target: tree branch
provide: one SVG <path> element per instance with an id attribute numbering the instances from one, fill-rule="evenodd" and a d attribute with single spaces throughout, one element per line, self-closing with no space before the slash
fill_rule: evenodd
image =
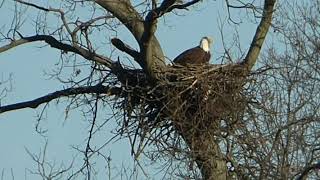
<path id="1" fill-rule="evenodd" d="M 13 0 L 15 1 L 25 5 L 28 6 L 38 9 L 42 11 L 48 12 L 52 12 L 59 13 L 60 15 L 61 20 L 63 24 L 63 25 L 66 29 L 69 34 L 72 35 L 72 33 L 67 21 L 65 17 L 65 14 L 63 10 L 50 7 L 48 8 L 43 7 L 36 4 L 31 3 L 20 0 Z"/>
<path id="2" fill-rule="evenodd" d="M 302 180 L 306 179 L 308 175 L 311 170 L 319 169 L 320 167 L 320 162 L 318 162 L 316 163 L 306 167 L 301 174 L 297 179 L 298 180 Z"/>
<path id="3" fill-rule="evenodd" d="M 95 0 L 95 2 L 105 9 L 110 12 L 123 23 L 134 36 L 139 43 L 143 32 L 143 19 L 130 3 L 128 0 Z"/>
<path id="4" fill-rule="evenodd" d="M 153 3 L 153 9 L 149 12 L 145 18 L 144 23 L 144 31 L 142 35 L 140 49 L 141 55 L 143 58 L 145 62 L 144 66 L 148 73 L 152 77 L 156 77 L 154 73 L 154 66 L 156 61 L 153 60 L 153 54 L 152 39 L 154 38 L 156 30 L 157 30 L 157 18 L 160 17 L 160 13 L 173 4 L 177 0 L 164 0 L 160 7 L 156 9 L 156 5 L 157 4 Z"/>
<path id="5" fill-rule="evenodd" d="M 149 73 L 153 73 L 154 67 L 155 66 L 152 61 L 154 59 L 153 54 L 152 40 L 155 36 L 154 35 L 156 31 L 157 27 L 157 19 L 160 17 L 176 8 L 185 8 L 199 2 L 199 0 L 189 1 L 191 2 L 181 5 L 175 5 L 177 2 L 177 0 L 163 0 L 160 6 L 156 8 L 156 3 L 154 2 L 152 7 L 154 7 L 152 9 L 147 15 L 144 22 L 144 32 L 142 36 L 141 43 L 143 45 L 141 50 L 140 51 L 142 55 L 141 55 L 146 62 L 146 69 L 147 67 Z M 152 75 L 153 78 L 156 75 Z"/>
<path id="6" fill-rule="evenodd" d="M 37 9 L 39 9 L 43 11 L 50 12 L 48 11 L 52 11 L 52 8 L 47 8 L 40 6 L 37 5 L 32 3 L 27 2 L 20 0 L 13 0 L 15 1 L 25 5 L 33 7 Z"/>
<path id="7" fill-rule="evenodd" d="M 19 103 L 2 106 L 0 106 L 0 114 L 9 111 L 11 111 L 26 108 L 36 108 L 41 104 L 50 102 L 50 101 L 61 97 L 65 97 L 75 95 L 91 93 L 101 94 L 114 95 L 120 95 L 121 91 L 121 88 L 114 87 L 104 86 L 101 84 L 97 84 L 99 85 L 74 88 L 70 88 L 54 92 L 38 98 L 30 101 L 27 101 Z"/>
<path id="8" fill-rule="evenodd" d="M 193 5 L 201 1 L 199 0 L 195 0 L 188 2 L 184 4 L 177 4 L 172 6 L 167 9 L 167 12 L 170 12 L 175 9 L 186 9 L 186 11 L 188 7 Z"/>
<path id="9" fill-rule="evenodd" d="M 168 13 L 168 9 L 175 4 L 177 0 L 163 0 L 163 1 L 159 7 L 154 9 L 151 11 L 150 11 L 148 15 L 151 16 L 149 15 L 154 16 L 151 18 L 155 19 L 160 17 L 166 13 L 167 11 Z"/>
<path id="10" fill-rule="evenodd" d="M 142 52 L 145 46 L 143 38 L 144 34 L 146 30 L 145 28 L 145 24 L 143 19 L 140 15 L 134 8 L 128 0 L 95 0 L 95 2 L 105 9 L 110 12 L 124 24 L 128 29 L 132 33 L 139 44 L 140 48 L 140 52 Z M 151 71 L 154 71 L 156 67 L 165 67 L 165 57 L 163 53 L 160 45 L 157 39 L 153 35 L 150 45 L 152 48 L 152 61 L 148 61 L 143 58 L 138 62 L 143 69 L 148 73 L 150 73 L 149 65 L 153 66 Z"/>
<path id="11" fill-rule="evenodd" d="M 17 40 L 14 40 L 10 43 L 1 47 L 0 48 L 0 53 L 8 50 L 17 46 L 28 43 L 38 41 L 44 41 L 52 47 L 66 52 L 73 52 L 80 55 L 86 59 L 89 60 L 102 64 L 110 68 L 110 70 L 113 66 L 113 62 L 112 60 L 108 58 L 89 51 L 83 48 L 71 46 L 71 45 L 63 43 L 59 41 L 53 37 L 48 35 L 38 35 L 26 37 L 23 37 L 21 34 L 21 39 Z"/>
<path id="12" fill-rule="evenodd" d="M 157 8 L 155 3 L 153 1 L 153 8 L 148 14 L 144 20 L 131 4 L 129 0 L 95 0 L 95 2 L 105 9 L 110 12 L 124 24 L 128 29 L 132 33 L 139 44 L 140 48 L 140 54 L 138 59 L 135 59 L 144 70 L 146 72 L 150 75 L 154 77 L 154 72 L 158 72 L 161 68 L 165 66 L 165 57 L 163 53 L 160 45 L 154 34 L 156 30 L 156 21 L 158 17 L 160 17 L 167 12 L 169 12 L 176 8 L 179 9 L 183 9 L 196 3 L 201 0 L 194 0 L 182 5 L 174 5 L 178 0 L 163 0 L 160 6 Z M 126 48 L 119 49 L 131 55 L 137 54 L 132 52 L 132 51 Z M 117 41 L 116 43 L 122 44 L 121 42 Z M 117 48 L 121 48 L 119 45 Z"/>
<path id="13" fill-rule="evenodd" d="M 175 9 L 187 9 L 187 7 L 191 6 L 201 1 L 199 0 L 193 0 L 188 2 L 184 4 L 176 4 L 177 2 L 177 0 L 165 0 L 161 3 L 160 7 L 153 9 L 152 14 L 151 14 L 148 16 L 152 15 L 154 19 L 157 18 L 158 18 L 169 12 L 170 12 Z"/>
<path id="14" fill-rule="evenodd" d="M 139 61 L 140 57 L 140 53 L 132 48 L 128 45 L 124 43 L 124 42 L 117 38 L 113 38 L 111 41 L 114 46 L 118 49 L 128 54 L 138 61 Z"/>
<path id="15" fill-rule="evenodd" d="M 264 4 L 263 15 L 259 25 L 258 26 L 254 37 L 251 43 L 250 49 L 249 50 L 242 64 L 246 66 L 247 70 L 250 71 L 256 62 L 257 59 L 260 53 L 261 48 L 263 44 L 269 29 L 270 25 L 271 25 L 273 10 L 276 0 L 265 0 Z"/>

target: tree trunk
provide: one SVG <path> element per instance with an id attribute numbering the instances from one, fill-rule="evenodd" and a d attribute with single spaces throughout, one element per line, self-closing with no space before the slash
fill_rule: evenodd
<path id="1" fill-rule="evenodd" d="M 190 149 L 192 158 L 194 159 L 197 165 L 201 172 L 203 179 L 208 180 L 227 180 L 227 171 L 226 162 L 218 144 L 213 133 L 207 130 L 202 130 L 199 128 L 194 128 L 190 129 L 190 128 L 185 127 L 181 129 L 183 137 Z"/>
<path id="2" fill-rule="evenodd" d="M 217 143 L 215 142 L 215 138 L 209 133 L 205 133 L 193 138 L 192 141 L 188 143 L 191 148 L 192 152 L 194 155 L 198 166 L 204 179 L 207 180 L 226 180 L 227 175 L 227 171 L 226 162 L 223 157 L 219 147 Z"/>

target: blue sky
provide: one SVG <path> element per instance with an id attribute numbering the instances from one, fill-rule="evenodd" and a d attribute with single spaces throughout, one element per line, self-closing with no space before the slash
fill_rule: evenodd
<path id="1" fill-rule="evenodd" d="M 71 146 L 78 146 L 83 149 L 86 140 L 89 124 L 78 110 L 73 111 L 67 119 L 65 119 L 65 103 L 57 104 L 53 102 L 45 113 L 45 118 L 41 123 L 41 127 L 47 130 L 46 137 L 40 136 L 35 130 L 35 126 L 37 118 L 37 114 L 41 112 L 43 105 L 37 109 L 25 109 L 12 112 L 8 112 L 0 115 L 0 140 L 1 144 L 0 153 L 0 170 L 4 175 L 4 179 L 11 179 L 11 168 L 16 179 L 37 179 L 36 176 L 26 172 L 26 168 L 33 170 L 36 169 L 36 165 L 27 153 L 25 147 L 31 152 L 37 154 L 41 152 L 47 139 L 48 141 L 48 147 L 46 157 L 50 162 L 54 162 L 58 166 L 62 163 L 67 166 L 71 162 L 73 158 L 83 158 L 83 156 L 75 151 Z M 47 47 L 43 47 L 44 43 L 32 43 L 15 48 L 0 54 L 0 79 L 6 79 L 12 76 L 12 89 L 7 96 L 1 99 L 0 104 L 4 105 L 33 99 L 61 89 L 65 86 L 54 79 L 48 79 L 44 72 L 50 72 L 55 66 L 59 59 L 59 51 Z M 212 48 L 213 55 L 212 62 L 215 63 L 215 60 L 223 51 L 219 29 L 219 19 L 226 20 L 226 15 L 225 6 L 219 1 L 204 1 L 202 4 L 190 9 L 190 11 L 180 11 L 181 16 L 173 15 L 167 15 L 161 20 L 158 26 L 157 36 L 167 57 L 171 59 L 186 49 L 197 45 L 201 37 L 209 35 L 214 38 L 215 42 Z M 120 168 L 122 164 L 132 168 L 132 159 L 127 141 L 123 140 L 108 145 L 105 151 L 112 156 L 112 168 Z M 237 27 L 240 35 L 240 41 L 244 50 L 248 48 L 253 35 L 256 25 L 245 23 Z M 115 127 L 115 121 L 110 121 L 104 132 L 99 134 L 99 138 L 95 140 L 97 144 L 102 144 L 113 135 L 109 132 Z M 3 7 L 0 12 L 0 30 L 3 24 L 9 23 L 13 15 L 13 6 L 10 8 Z M 135 44 L 133 39 L 126 30 L 118 31 L 118 37 L 130 44 Z M 233 40 L 234 25 L 226 23 L 224 33 L 228 41 Z M 27 35 L 33 35 L 33 25 L 25 23 L 25 29 Z M 103 109 L 99 118 L 102 120 L 104 115 L 111 112 L 107 109 Z M 10 84 L 0 84 L 1 90 Z M 100 170 L 104 171 L 105 165 L 101 163 Z M 30 8 L 27 13 L 35 13 Z M 118 50 L 117 55 L 124 56 Z M 13 3 L 6 1 L 8 5 Z M 155 180 L 162 177 L 154 177 Z M 152 177 L 152 170 L 149 172 Z"/>

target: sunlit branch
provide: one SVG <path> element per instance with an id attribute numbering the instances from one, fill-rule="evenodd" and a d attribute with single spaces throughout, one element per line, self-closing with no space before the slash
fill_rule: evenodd
<path id="1" fill-rule="evenodd" d="M 258 26 L 254 37 L 251 43 L 250 49 L 249 50 L 243 62 L 243 63 L 247 68 L 249 71 L 254 66 L 260 53 L 260 51 L 265 39 L 272 21 L 272 15 L 274 11 L 274 7 L 276 0 L 265 0 L 264 4 L 263 15 L 259 25 Z"/>
<path id="2" fill-rule="evenodd" d="M 129 31 L 133 34 L 137 41 L 139 42 L 143 32 L 143 22 L 142 24 L 143 19 L 140 15 L 134 8 L 129 1 L 125 0 L 109 1 L 111 0 L 95 0 L 95 2 L 112 14 L 127 27 Z"/>

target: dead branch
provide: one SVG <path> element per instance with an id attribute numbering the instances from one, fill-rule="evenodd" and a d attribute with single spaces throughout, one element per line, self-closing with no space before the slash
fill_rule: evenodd
<path id="1" fill-rule="evenodd" d="M 64 52 L 72 52 L 77 54 L 80 55 L 86 59 L 102 64 L 110 68 L 112 68 L 113 61 L 112 60 L 108 58 L 89 51 L 83 48 L 71 46 L 71 45 L 63 43 L 59 41 L 52 36 L 46 35 L 37 35 L 26 37 L 22 37 L 24 36 L 20 35 L 22 39 L 14 40 L 10 43 L 1 47 L 0 48 L 0 53 L 23 44 L 39 41 L 44 41 L 52 47 L 63 51 Z"/>
<path id="2" fill-rule="evenodd" d="M 62 97 L 66 97 L 76 95 L 91 93 L 99 94 L 114 95 L 118 95 L 121 93 L 121 89 L 114 87 L 104 86 L 100 84 L 94 86 L 81 87 L 75 88 L 70 88 L 54 92 L 49 94 L 30 101 L 27 101 L 19 103 L 2 106 L 0 106 L 0 114 L 6 112 L 19 109 L 28 108 L 36 108 L 40 105 L 44 103 L 46 103 L 58 98 Z"/>
<path id="3" fill-rule="evenodd" d="M 139 52 L 135 50 L 127 44 L 124 43 L 124 42 L 117 38 L 113 38 L 111 41 L 114 46 L 118 49 L 128 54 L 138 61 L 140 60 L 140 54 Z"/>

